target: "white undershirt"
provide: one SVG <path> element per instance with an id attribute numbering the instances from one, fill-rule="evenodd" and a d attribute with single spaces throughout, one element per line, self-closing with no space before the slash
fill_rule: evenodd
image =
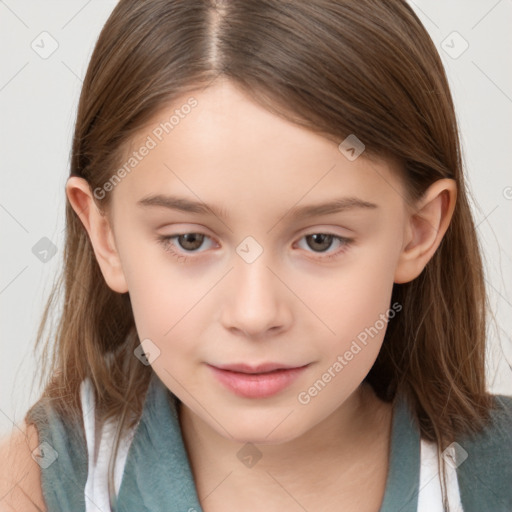
<path id="1" fill-rule="evenodd" d="M 441 482 L 437 464 L 438 459 L 436 445 L 435 443 L 421 439 L 420 479 L 418 501 L 418 512 L 444 512 L 442 501 Z M 461 503 L 457 478 L 456 469 L 449 464 L 445 464 L 447 492 L 447 496 L 450 512 L 464 512 Z"/>
<path id="2" fill-rule="evenodd" d="M 108 463 L 113 445 L 113 439 L 115 432 L 115 426 L 110 420 L 98 435 L 95 430 L 95 409 L 94 396 L 90 379 L 86 379 L 82 382 L 80 390 L 88 455 L 88 476 L 84 492 L 85 496 L 86 512 L 106 512 L 111 511 L 108 490 Z M 421 439 L 421 452 L 420 480 L 417 512 L 444 512 L 442 504 L 441 485 L 437 465 L 437 453 L 435 443 Z M 461 504 L 456 473 L 456 469 L 446 463 L 446 474 L 448 490 L 448 500 L 451 512 L 464 512 Z M 135 430 L 121 440 L 117 456 L 114 477 L 116 493 L 119 493 L 120 487 L 128 452 Z M 98 451 L 97 459 L 94 458 L 95 447 Z"/>
<path id="3" fill-rule="evenodd" d="M 113 445 L 116 424 L 111 421 L 106 423 L 100 433 L 96 432 L 95 424 L 95 403 L 91 380 L 87 378 L 81 384 L 80 392 L 88 454 L 88 476 L 84 492 L 86 507 L 86 512 L 106 512 L 111 511 L 108 489 L 108 465 Z M 114 475 L 115 493 L 119 493 L 120 487 L 128 452 L 135 430 L 134 428 L 130 435 L 126 436 L 121 440 L 116 460 Z M 94 458 L 96 448 L 98 452 L 96 461 Z"/>

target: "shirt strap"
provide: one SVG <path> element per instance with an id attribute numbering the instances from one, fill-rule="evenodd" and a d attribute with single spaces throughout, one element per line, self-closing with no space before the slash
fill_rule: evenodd
<path id="1" fill-rule="evenodd" d="M 77 512 L 85 512 L 84 488 L 87 478 L 87 450 L 82 421 L 73 422 L 62 417 L 53 407 L 50 399 L 43 397 L 27 413 L 27 422 L 34 424 L 38 432 L 40 444 L 34 457 L 41 467 L 41 481 L 42 491 L 47 510 L 51 511 L 66 510 Z"/>
<path id="2" fill-rule="evenodd" d="M 397 394 L 394 399 L 392 425 L 392 434 L 390 450 L 390 458 L 386 488 L 382 504 L 379 512 L 417 512 L 420 475 L 420 434 L 404 398 L 401 394 Z"/>
<path id="3" fill-rule="evenodd" d="M 181 431 L 176 405 L 176 399 L 154 372 L 153 374 L 148 389 L 141 418 L 138 424 L 129 450 L 120 490 L 117 500 L 113 507 L 114 512 L 191 512 L 203 512 L 199 502 Z"/>

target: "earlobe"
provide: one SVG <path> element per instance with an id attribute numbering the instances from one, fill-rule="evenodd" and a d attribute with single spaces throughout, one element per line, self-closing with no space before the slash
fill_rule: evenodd
<path id="1" fill-rule="evenodd" d="M 452 179 L 441 179 L 432 184 L 427 190 L 416 206 L 415 211 L 409 216 L 404 242 L 404 246 L 400 254 L 395 273 L 394 283 L 408 283 L 419 276 L 438 248 L 449 225 L 455 208 L 457 193 L 456 182 Z"/>
<path id="2" fill-rule="evenodd" d="M 108 286 L 114 291 L 125 294 L 128 290 L 127 283 L 122 268 L 121 263 L 108 217 L 99 210 L 93 198 L 89 184 L 84 178 L 73 176 L 67 180 L 66 187 L 66 195 L 72 207 L 82 222 L 89 236 L 94 252 L 102 273 Z"/>

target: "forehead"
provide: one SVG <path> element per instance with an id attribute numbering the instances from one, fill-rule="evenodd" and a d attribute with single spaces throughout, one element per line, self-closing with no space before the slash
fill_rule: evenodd
<path id="1" fill-rule="evenodd" d="M 251 205 L 250 197 L 261 196 L 268 204 L 285 201 L 289 206 L 303 198 L 324 198 L 338 196 L 357 196 L 369 202 L 391 193 L 397 201 L 401 187 L 392 162 L 366 159 L 364 154 L 352 161 L 343 154 L 336 143 L 303 127 L 294 124 L 266 110 L 229 82 L 222 82 L 205 90 L 186 94 L 160 110 L 139 132 L 132 142 L 130 150 L 138 154 L 135 164 L 116 192 L 130 198 L 131 202 L 165 191 L 172 194 L 185 193 L 190 197 L 205 197 L 217 203 L 227 202 L 242 207 Z"/>

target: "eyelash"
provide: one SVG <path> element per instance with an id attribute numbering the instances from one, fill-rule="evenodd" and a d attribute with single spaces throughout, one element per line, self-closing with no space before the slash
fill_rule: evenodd
<path id="1" fill-rule="evenodd" d="M 191 232 L 187 233 L 182 233 L 168 236 L 164 235 L 157 236 L 157 241 L 163 246 L 164 250 L 183 263 L 187 261 L 189 258 L 186 253 L 182 253 L 176 250 L 171 242 L 171 240 L 186 234 L 192 234 L 203 235 L 207 238 L 211 238 L 202 233 Z M 314 257 L 314 259 L 324 261 L 339 257 L 351 246 L 353 239 L 339 236 L 332 233 L 317 232 L 314 232 L 303 235 L 301 239 L 311 235 L 320 234 L 332 236 L 333 240 L 337 240 L 342 243 L 342 248 L 330 254 L 323 256 L 324 253 L 315 253 L 322 255 L 318 257 Z M 191 252 L 188 254 L 193 254 L 196 252 Z"/>

